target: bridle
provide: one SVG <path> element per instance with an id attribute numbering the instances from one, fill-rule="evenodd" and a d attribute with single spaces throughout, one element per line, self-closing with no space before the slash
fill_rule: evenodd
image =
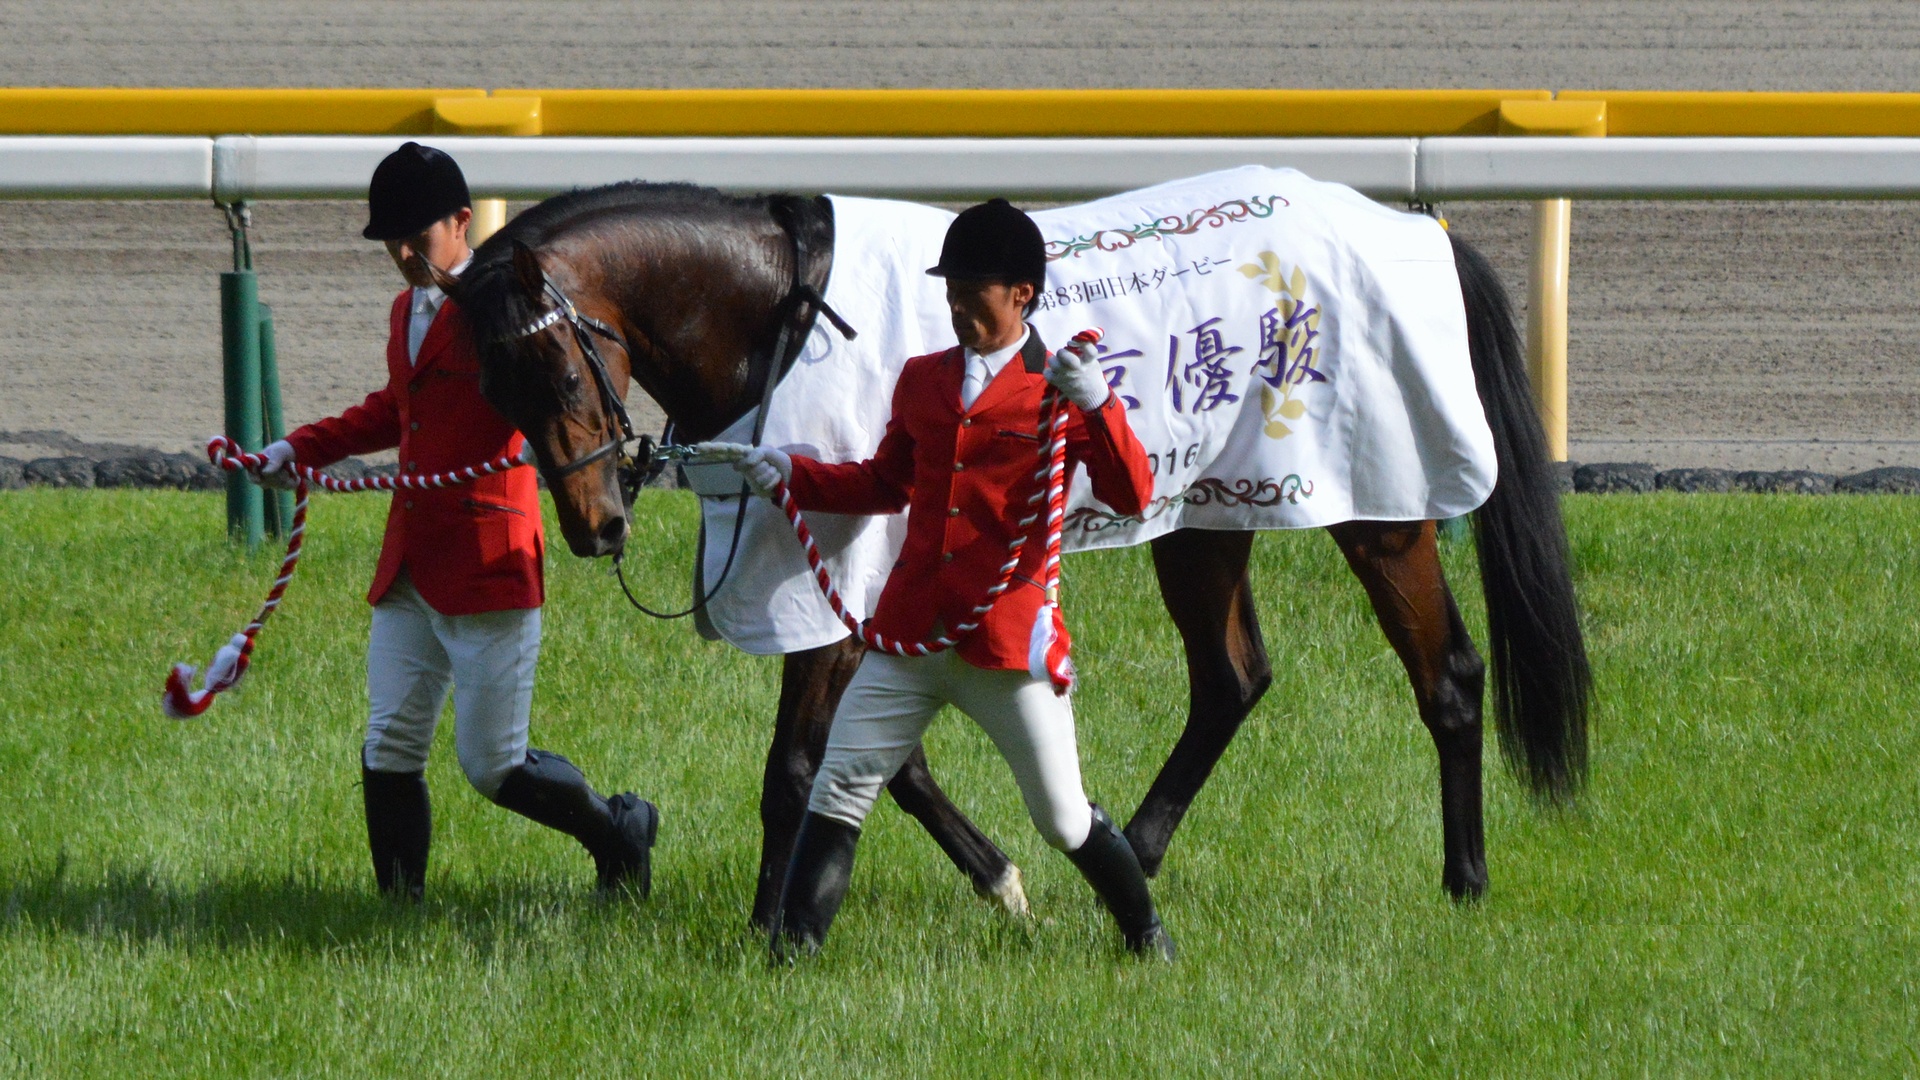
<path id="1" fill-rule="evenodd" d="M 595 384 L 604 418 L 609 418 L 615 431 L 601 446 L 553 469 L 554 478 L 570 475 L 613 455 L 623 502 L 630 505 L 639 487 L 669 460 L 691 454 L 682 447 L 654 447 L 649 439 L 637 439 L 629 414 L 620 395 L 616 391 L 594 338 L 599 337 L 619 347 L 632 365 L 632 346 L 610 325 L 579 311 L 572 300 L 542 271 L 543 292 L 555 305 L 515 333 L 513 339 L 523 340 L 542 333 L 562 322 L 568 323 Z M 627 450 L 628 445 L 638 442 L 641 453 L 638 457 Z"/>
<path id="2" fill-rule="evenodd" d="M 570 299 L 542 269 L 543 292 L 555 305 L 516 332 L 510 340 L 525 340 L 567 322 L 595 382 L 603 417 L 611 417 L 618 430 L 601 446 L 551 471 L 557 480 L 613 455 L 623 506 L 631 507 L 642 486 L 672 462 L 686 462 L 697 456 L 693 448 L 671 442 L 672 424 L 658 445 L 648 436 L 636 436 L 625 404 L 616 390 L 593 338 L 599 337 L 620 347 L 632 369 L 632 347 L 615 328 L 578 310 Z M 752 437 L 753 446 L 760 443 L 774 390 L 791 352 L 798 352 L 793 334 L 794 317 L 804 304 L 825 317 L 849 341 L 858 333 L 828 304 L 819 289 L 805 279 L 810 254 L 801 227 L 781 221 L 794 246 L 793 280 L 787 294 L 774 309 L 781 319 L 775 342 L 760 373 L 760 391 Z M 701 611 L 726 582 L 737 555 L 752 492 L 743 479 L 727 559 L 712 589 L 698 588 L 700 594 L 693 604 L 679 613 L 656 612 L 638 600 L 625 581 L 622 567 L 624 548 L 612 558 L 615 576 L 631 605 L 649 616 L 670 621 Z M 637 444 L 635 454 L 627 450 L 628 444 Z"/>

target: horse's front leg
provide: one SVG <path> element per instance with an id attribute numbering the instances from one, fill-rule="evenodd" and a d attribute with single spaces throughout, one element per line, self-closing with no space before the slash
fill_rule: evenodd
<path id="1" fill-rule="evenodd" d="M 1019 868 L 956 807 L 932 777 L 923 752 L 917 748 L 886 788 L 899 806 L 923 825 L 954 864 L 969 878 L 977 895 L 995 903 L 1010 914 L 1023 917 L 1030 914 Z"/>
<path id="2" fill-rule="evenodd" d="M 1164 603 L 1182 638 L 1186 653 L 1190 688 L 1189 716 L 1180 738 L 1124 831 L 1148 877 L 1157 874 L 1174 831 L 1242 723 L 1273 681 L 1246 573 L 1253 533 L 1181 529 L 1152 541 L 1152 554 Z"/>
<path id="3" fill-rule="evenodd" d="M 812 783 L 823 753 L 835 707 L 857 668 L 865 649 L 851 637 L 829 646 L 786 654 L 774 734 L 765 766 L 760 813 L 763 829 L 763 842 L 751 919 L 755 929 L 770 931 L 799 826 L 805 813 Z"/>
<path id="4" fill-rule="evenodd" d="M 1434 522 L 1348 522 L 1328 528 L 1366 589 L 1382 629 L 1407 670 L 1422 718 L 1438 751 L 1443 820 L 1443 885 L 1455 899 L 1472 899 L 1484 893 L 1487 883 L 1482 805 L 1482 699 L 1485 667 L 1469 636 L 1445 580 L 1436 548 Z"/>

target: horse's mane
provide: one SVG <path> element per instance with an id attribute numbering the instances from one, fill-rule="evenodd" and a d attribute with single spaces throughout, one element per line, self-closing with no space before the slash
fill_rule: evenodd
<path id="1" fill-rule="evenodd" d="M 693 217 L 716 221 L 732 218 L 765 218 L 775 196 L 741 197 L 694 184 L 627 181 L 599 187 L 581 189 L 554 196 L 524 211 L 479 246 L 455 293 L 472 329 L 483 360 L 491 350 L 489 346 L 511 335 L 537 315 L 516 277 L 510 260 L 515 240 L 536 249 L 557 234 L 601 218 L 637 216 L 669 219 Z"/>

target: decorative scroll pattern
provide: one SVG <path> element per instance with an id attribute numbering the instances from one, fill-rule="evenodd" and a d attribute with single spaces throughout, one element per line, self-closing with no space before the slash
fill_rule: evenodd
<path id="1" fill-rule="evenodd" d="M 1119 515 L 1095 506 L 1080 507 L 1067 516 L 1062 531 L 1076 531 L 1085 536 L 1096 536 L 1108 531 L 1152 521 L 1173 507 L 1181 505 L 1203 506 L 1208 505 L 1270 507 L 1284 503 L 1296 505 L 1313 495 L 1315 485 L 1296 474 L 1289 474 L 1283 478 L 1239 479 L 1202 478 L 1177 495 L 1155 498 L 1140 516 Z"/>
<path id="2" fill-rule="evenodd" d="M 1167 216 L 1128 229 L 1106 229 L 1065 241 L 1047 241 L 1046 258 L 1050 262 L 1079 255 L 1090 250 L 1109 252 L 1125 249 L 1145 240 L 1160 239 L 1172 235 L 1191 235 L 1205 228 L 1217 228 L 1233 223 L 1270 217 L 1277 208 L 1291 205 L 1283 196 L 1273 195 L 1230 200 L 1211 207 Z"/>

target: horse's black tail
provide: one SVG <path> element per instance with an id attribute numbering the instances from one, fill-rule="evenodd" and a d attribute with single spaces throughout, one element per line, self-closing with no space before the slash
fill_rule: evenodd
<path id="1" fill-rule="evenodd" d="M 1585 781 L 1587 758 L 1586 728 L 1591 679 L 1571 578 L 1568 544 L 1560 511 L 1557 478 L 1548 456 L 1510 301 L 1491 264 L 1476 250 L 1454 237 L 1453 248 L 1465 306 L 1470 354 L 1478 391 L 1494 440 L 1499 476 L 1491 496 L 1473 517 L 1488 618 L 1494 719 L 1504 757 L 1536 794 L 1555 800 L 1570 798 Z"/>

